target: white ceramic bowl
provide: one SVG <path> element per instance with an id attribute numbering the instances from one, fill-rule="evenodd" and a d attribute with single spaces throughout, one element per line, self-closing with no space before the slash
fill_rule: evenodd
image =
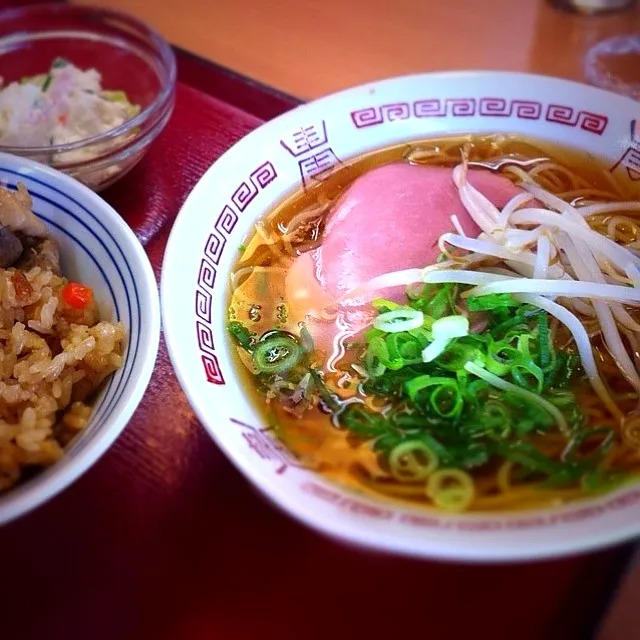
<path id="1" fill-rule="evenodd" d="M 234 463 L 264 494 L 297 519 L 343 541 L 409 555 L 478 561 L 537 558 L 583 551 L 627 539 L 640 533 L 640 485 L 631 486 L 598 499 L 581 501 L 555 510 L 501 514 L 447 515 L 361 495 L 340 487 L 301 467 L 265 430 L 264 419 L 245 398 L 245 392 L 237 374 L 225 328 L 229 270 L 238 256 L 237 249 L 256 221 L 304 183 L 335 165 L 371 150 L 419 138 L 466 132 L 503 132 L 520 133 L 582 149 L 606 159 L 612 171 L 640 189 L 640 104 L 629 99 L 568 81 L 517 73 L 458 72 L 418 75 L 371 83 L 304 105 L 268 123 L 239 142 L 208 170 L 186 201 L 171 234 L 165 258 L 162 283 L 163 316 L 169 350 L 182 385 L 206 429 Z"/>
<path id="2" fill-rule="evenodd" d="M 122 368 L 109 378 L 94 405 L 88 426 L 70 443 L 64 457 L 57 463 L 26 482 L 0 495 L 0 524 L 5 523 L 45 502 L 73 482 L 105 452 L 125 427 L 139 403 L 149 382 L 158 350 L 160 325 L 159 302 L 156 281 L 146 253 L 129 227 L 114 209 L 88 188 L 68 176 L 30 160 L 0 153 L 0 184 L 14 186 L 19 181 L 23 182 L 32 196 L 34 212 L 42 219 L 61 246 L 61 262 L 64 275 L 92 286 L 103 318 L 122 321 L 128 338 Z"/>

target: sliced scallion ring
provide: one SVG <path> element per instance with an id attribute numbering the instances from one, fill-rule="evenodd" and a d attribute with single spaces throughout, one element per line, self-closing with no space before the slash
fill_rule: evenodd
<path id="1" fill-rule="evenodd" d="M 469 474 L 459 469 L 442 469 L 433 472 L 428 478 L 426 488 L 426 493 L 436 506 L 444 510 L 457 512 L 466 510 L 472 502 L 475 496 L 475 487 L 474 482 Z"/>
<path id="2" fill-rule="evenodd" d="M 273 335 L 262 341 L 257 344 L 252 355 L 254 364 L 259 373 L 275 374 L 276 373 L 283 373 L 291 369 L 297 365 L 303 354 L 303 349 L 293 338 L 282 335 Z"/>
<path id="3" fill-rule="evenodd" d="M 373 322 L 373 326 L 377 329 L 389 333 L 395 333 L 407 331 L 421 327 L 424 321 L 424 314 L 419 310 L 408 308 L 400 308 L 377 315 Z"/>
<path id="4" fill-rule="evenodd" d="M 389 457 L 389 465 L 391 474 L 398 480 L 402 482 L 408 482 L 425 480 L 438 466 L 438 459 L 435 453 L 425 444 L 419 441 L 407 441 L 401 443 L 391 450 Z"/>

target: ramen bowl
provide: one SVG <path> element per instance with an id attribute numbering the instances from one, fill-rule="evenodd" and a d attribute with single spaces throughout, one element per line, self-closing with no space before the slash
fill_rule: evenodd
<path id="1" fill-rule="evenodd" d="M 158 350 L 160 327 L 159 298 L 154 274 L 143 248 L 127 224 L 114 209 L 92 191 L 75 180 L 53 169 L 27 159 L 0 153 L 0 185 L 11 189 L 21 182 L 31 195 L 33 212 L 44 222 L 50 234 L 59 244 L 61 273 L 71 281 L 76 280 L 91 287 L 101 320 L 122 322 L 125 336 L 121 367 L 103 381 L 90 405 L 91 409 L 87 423 L 66 446 L 62 457 L 51 465 L 27 476 L 0 493 L 0 526 L 38 507 L 65 489 L 93 465 L 107 450 L 123 430 L 140 402 L 150 379 Z"/>
<path id="2" fill-rule="evenodd" d="M 640 174 L 640 144 L 637 102 L 598 89 L 559 79 L 516 73 L 490 72 L 457 72 L 407 76 L 364 85 L 306 104 L 267 123 L 236 144 L 207 171 L 184 204 L 170 237 L 163 267 L 162 302 L 165 331 L 171 357 L 181 383 L 203 425 L 238 469 L 275 504 L 299 521 L 342 542 L 411 556 L 470 561 L 524 560 L 577 553 L 627 540 L 640 533 L 640 486 L 632 483 L 606 494 L 545 509 L 454 514 L 384 498 L 333 483 L 321 475 L 306 468 L 272 435 L 272 427 L 253 401 L 226 328 L 229 299 L 229 277 L 240 248 L 256 222 L 297 191 L 323 180 L 340 166 L 366 153 L 411 141 L 460 134 L 506 133 L 572 148 L 601 159 L 608 172 L 639 194 Z"/>

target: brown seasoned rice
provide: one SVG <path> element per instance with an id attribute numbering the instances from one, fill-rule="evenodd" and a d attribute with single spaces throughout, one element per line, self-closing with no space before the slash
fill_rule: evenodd
<path id="1" fill-rule="evenodd" d="M 25 271 L 12 267 L 0 270 L 0 492 L 14 485 L 27 470 L 50 465 L 61 458 L 65 444 L 87 425 L 92 395 L 105 378 L 121 366 L 125 332 L 121 324 L 99 320 L 97 306 L 93 300 L 82 310 L 66 303 L 62 291 L 69 281 L 53 271 L 36 266 Z"/>

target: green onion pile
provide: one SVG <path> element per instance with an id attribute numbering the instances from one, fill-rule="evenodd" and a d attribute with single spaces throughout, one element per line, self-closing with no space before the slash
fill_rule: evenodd
<path id="1" fill-rule="evenodd" d="M 424 494 L 438 507 L 453 511 L 467 510 L 476 495 L 471 471 L 508 461 L 518 470 L 515 478 L 544 487 L 580 486 L 592 492 L 608 488 L 621 477 L 598 466 L 613 444 L 615 433 L 608 427 L 589 426 L 572 389 L 587 382 L 578 356 L 569 349 L 555 349 L 547 312 L 517 300 L 509 293 L 473 297 L 461 295 L 470 288 L 465 285 L 446 283 L 425 286 L 419 291 L 408 291 L 406 305 L 379 298 L 372 303 L 377 315 L 360 344 L 350 345 L 358 356 L 346 364 L 359 386 L 357 400 L 346 403 L 325 388 L 323 372 L 313 361 L 313 341 L 304 326 L 299 336 L 274 330 L 258 338 L 239 322 L 231 322 L 228 329 L 238 345 L 249 353 L 262 391 L 301 412 L 312 406 L 322 406 L 357 444 L 368 443 L 377 454 L 381 469 L 397 482 L 424 485 Z M 560 434 L 565 441 L 561 455 L 546 455 L 534 444 L 537 436 L 551 433 Z"/>
<path id="2" fill-rule="evenodd" d="M 419 294 L 411 296 L 405 306 L 384 299 L 373 302 L 378 314 L 373 327 L 366 332 L 362 363 L 368 378 L 362 383 L 362 393 L 386 405 L 378 412 L 357 404 L 349 405 L 340 416 L 340 425 L 372 443 L 393 477 L 403 482 L 427 482 L 426 492 L 436 505 L 453 511 L 466 509 L 474 498 L 473 481 L 468 471 L 501 459 L 518 464 L 522 479 L 538 478 L 542 486 L 557 487 L 581 482 L 585 488 L 594 490 L 609 484 L 613 477 L 596 468 L 613 442 L 614 432 L 608 428 L 588 427 L 571 388 L 585 379 L 577 354 L 554 349 L 547 313 L 504 294 L 460 298 L 460 294 L 469 287 L 448 283 L 425 286 Z M 532 436 L 559 430 L 568 441 L 560 459 L 545 456 L 530 442 Z M 467 308 L 464 316 L 459 311 L 462 304 Z"/>

